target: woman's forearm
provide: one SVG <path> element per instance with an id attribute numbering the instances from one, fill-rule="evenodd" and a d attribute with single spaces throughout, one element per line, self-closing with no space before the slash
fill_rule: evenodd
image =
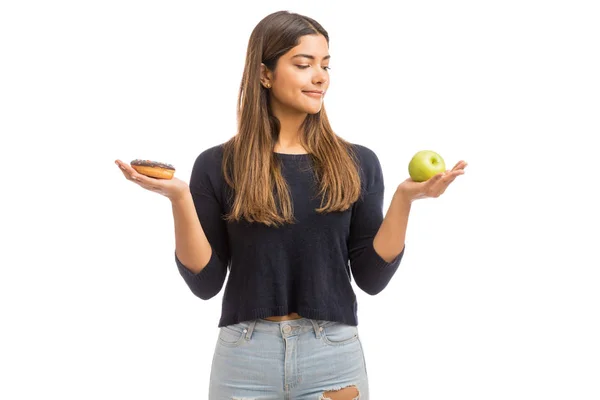
<path id="1" fill-rule="evenodd" d="M 390 262 L 396 258 L 402 251 L 404 247 L 408 220 L 411 207 L 411 200 L 402 192 L 396 189 L 390 205 L 382 223 L 374 239 L 373 246 L 375 250 L 385 261 Z"/>
<path id="2" fill-rule="evenodd" d="M 197 273 L 201 271 L 208 263 L 211 257 L 212 251 L 210 244 L 203 230 L 196 211 L 191 193 L 189 191 L 175 200 L 171 200 L 174 220 L 176 251 L 177 258 L 192 272 Z"/>

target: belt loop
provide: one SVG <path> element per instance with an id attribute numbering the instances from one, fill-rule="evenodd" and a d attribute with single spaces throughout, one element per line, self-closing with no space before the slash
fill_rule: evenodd
<path id="1" fill-rule="evenodd" d="M 256 319 L 255 319 L 251 321 L 247 329 L 246 335 L 246 339 L 249 340 L 250 340 L 255 326 L 257 321 Z"/>
<path id="2" fill-rule="evenodd" d="M 323 328 L 319 326 L 318 322 L 316 320 L 312 319 L 310 319 L 311 322 L 313 326 L 317 340 L 321 338 L 321 332 Z"/>

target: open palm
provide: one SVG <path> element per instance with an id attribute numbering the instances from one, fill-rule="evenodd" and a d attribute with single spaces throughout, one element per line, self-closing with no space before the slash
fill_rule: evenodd
<path id="1" fill-rule="evenodd" d="M 452 182 L 460 175 L 464 174 L 464 168 L 468 165 L 465 161 L 461 160 L 450 170 L 438 174 L 423 182 L 417 182 L 409 178 L 407 179 L 398 186 L 398 190 L 402 191 L 411 201 L 424 198 L 436 198 L 443 194 Z"/>

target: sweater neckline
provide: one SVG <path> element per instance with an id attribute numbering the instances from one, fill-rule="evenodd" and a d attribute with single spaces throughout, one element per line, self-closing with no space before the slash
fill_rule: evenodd
<path id="1" fill-rule="evenodd" d="M 295 158 L 293 159 L 301 158 L 309 157 L 310 153 L 296 153 L 298 154 L 284 153 L 274 152 L 276 155 L 282 158 Z"/>

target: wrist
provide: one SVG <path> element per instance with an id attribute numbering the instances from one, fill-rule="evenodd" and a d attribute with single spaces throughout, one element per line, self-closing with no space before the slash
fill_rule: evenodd
<path id="1" fill-rule="evenodd" d="M 174 205 L 178 203 L 184 202 L 191 198 L 191 194 L 190 190 L 186 186 L 186 189 L 180 191 L 175 194 L 168 197 L 172 204 Z"/>
<path id="2" fill-rule="evenodd" d="M 401 201 L 411 204 L 415 198 L 411 193 L 405 186 L 401 185 L 399 185 L 396 189 L 395 193 L 394 194 L 394 198 L 396 198 Z"/>

